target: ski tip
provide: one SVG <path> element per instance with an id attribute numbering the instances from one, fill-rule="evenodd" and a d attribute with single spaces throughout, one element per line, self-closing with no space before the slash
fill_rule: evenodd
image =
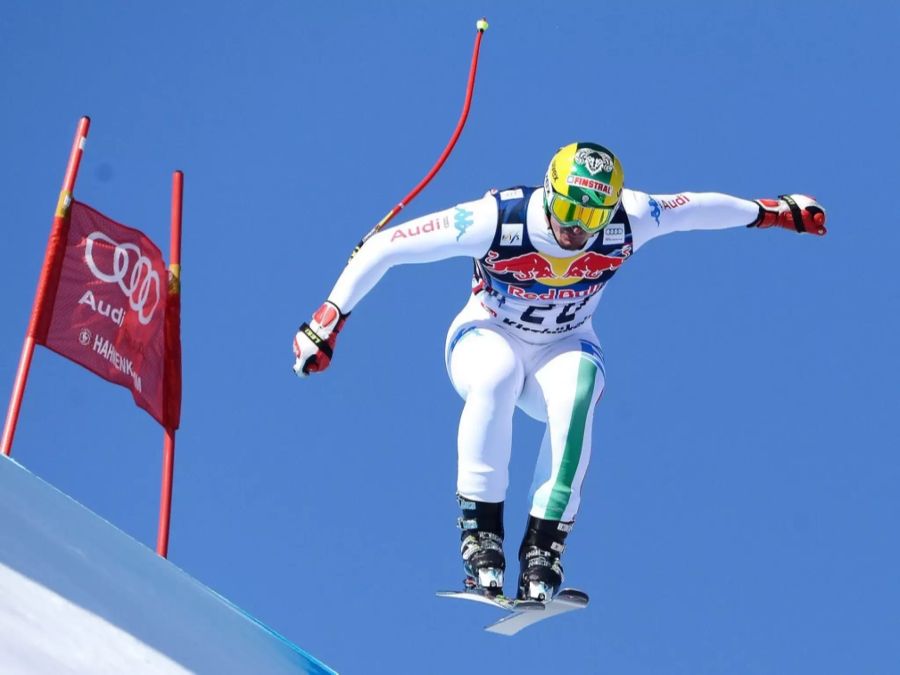
<path id="1" fill-rule="evenodd" d="M 567 588 L 559 591 L 554 598 L 554 601 L 562 601 L 566 603 L 585 607 L 589 604 L 590 599 L 587 593 L 578 589 Z"/>
<path id="2" fill-rule="evenodd" d="M 435 596 L 442 597 L 455 597 L 462 592 L 460 591 L 437 591 Z"/>

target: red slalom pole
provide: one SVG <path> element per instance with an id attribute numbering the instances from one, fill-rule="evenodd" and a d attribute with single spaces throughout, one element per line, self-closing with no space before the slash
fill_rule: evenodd
<path id="1" fill-rule="evenodd" d="M 54 274 L 58 275 L 58 269 L 66 239 L 67 220 L 73 192 L 90 124 L 90 117 L 84 116 L 79 120 L 62 185 L 34 301 L 29 327 L 25 338 L 7 414 L 0 446 L 0 450 L 6 457 L 10 455 L 21 406 L 36 342 L 35 337 L 42 329 L 42 324 L 47 320 L 48 314 L 44 307 L 49 287 L 54 279 Z"/>
<path id="2" fill-rule="evenodd" d="M 168 546 L 171 517 L 171 507 L 174 470 L 175 440 L 175 431 L 167 428 L 164 432 L 163 463 L 163 471 L 160 504 L 160 513 L 156 551 L 161 557 L 166 558 L 168 553 Z"/>
<path id="3" fill-rule="evenodd" d="M 175 451 L 175 429 L 167 427 L 164 432 L 163 462 L 159 525 L 156 552 L 162 557 L 167 558 L 170 525 Z M 183 172 L 177 170 L 173 175 L 173 183 L 171 209 L 170 261 L 169 267 L 171 276 L 170 284 L 174 285 L 176 292 L 180 294 L 180 271 L 183 189 Z"/>
<path id="4" fill-rule="evenodd" d="M 471 104 L 477 70 L 480 47 L 483 35 L 489 26 L 485 17 L 476 22 L 477 31 L 468 78 L 464 103 L 462 112 L 455 129 L 447 145 L 434 165 L 422 180 L 395 206 L 381 219 L 369 233 L 365 235 L 354 251 L 353 256 L 367 240 L 382 229 L 401 210 L 410 203 L 433 178 L 443 165 L 451 153 L 462 131 L 467 119 Z"/>

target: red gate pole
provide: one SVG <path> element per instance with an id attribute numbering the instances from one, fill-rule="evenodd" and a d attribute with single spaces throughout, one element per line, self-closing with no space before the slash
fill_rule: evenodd
<path id="1" fill-rule="evenodd" d="M 157 545 L 157 553 L 163 557 L 167 557 L 171 511 L 172 492 L 174 472 L 175 442 L 175 429 L 166 427 L 164 437 L 163 460 L 163 470 L 161 491 L 160 512 Z M 180 272 L 183 184 L 183 172 L 177 170 L 173 175 L 173 186 L 171 208 L 170 263 L 169 269 L 172 276 L 172 282 L 180 295 Z"/>
<path id="2" fill-rule="evenodd" d="M 174 471 L 175 430 L 167 428 L 164 433 L 163 464 L 163 472 L 161 492 L 159 525 L 156 551 L 162 558 L 167 558 L 171 510 L 172 491 Z"/>
<path id="3" fill-rule="evenodd" d="M 15 432 L 35 346 L 35 337 L 40 323 L 44 316 L 43 306 L 53 272 L 57 267 L 54 258 L 58 258 L 65 244 L 66 221 L 72 200 L 72 195 L 90 124 L 90 117 L 84 116 L 79 121 L 68 162 L 56 210 L 34 301 L 29 327 L 25 338 L 7 414 L 0 446 L 0 450 L 6 457 L 10 455 Z"/>

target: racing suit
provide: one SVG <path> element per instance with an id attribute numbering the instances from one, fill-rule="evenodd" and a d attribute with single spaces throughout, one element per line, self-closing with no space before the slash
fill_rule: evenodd
<path id="1" fill-rule="evenodd" d="M 759 215 L 758 203 L 718 193 L 683 193 L 658 196 L 623 188 L 620 207 L 612 221 L 575 252 L 558 245 L 543 209 L 543 187 L 518 187 L 490 191 L 483 198 L 408 221 L 373 235 L 348 264 L 327 299 L 348 314 L 391 266 L 464 256 L 474 259 L 472 294 L 449 328 L 445 351 L 446 368 L 455 389 L 465 401 L 459 425 L 457 490 L 461 496 L 482 502 L 503 502 L 507 491 L 513 416 L 516 406 L 546 425 L 531 489 L 531 515 L 546 520 L 573 521 L 579 508 L 582 483 L 590 460 L 593 411 L 605 388 L 604 357 L 590 320 L 610 279 L 639 248 L 655 237 L 677 231 L 722 229 L 752 225 Z"/>

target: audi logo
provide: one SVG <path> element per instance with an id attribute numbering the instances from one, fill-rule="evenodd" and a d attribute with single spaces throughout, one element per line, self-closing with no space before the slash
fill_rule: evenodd
<path id="1" fill-rule="evenodd" d="M 93 275 L 99 280 L 110 283 L 116 283 L 128 299 L 130 307 L 136 312 L 140 323 L 145 326 L 150 322 L 161 300 L 161 287 L 158 273 L 153 269 L 151 260 L 143 255 L 139 247 L 131 243 L 120 244 L 101 232 L 95 231 L 86 238 L 85 260 Z M 93 258 L 93 248 L 95 240 L 105 242 L 114 247 L 112 258 L 112 271 L 108 273 L 100 270 Z M 152 296 L 153 302 L 149 303 Z"/>

